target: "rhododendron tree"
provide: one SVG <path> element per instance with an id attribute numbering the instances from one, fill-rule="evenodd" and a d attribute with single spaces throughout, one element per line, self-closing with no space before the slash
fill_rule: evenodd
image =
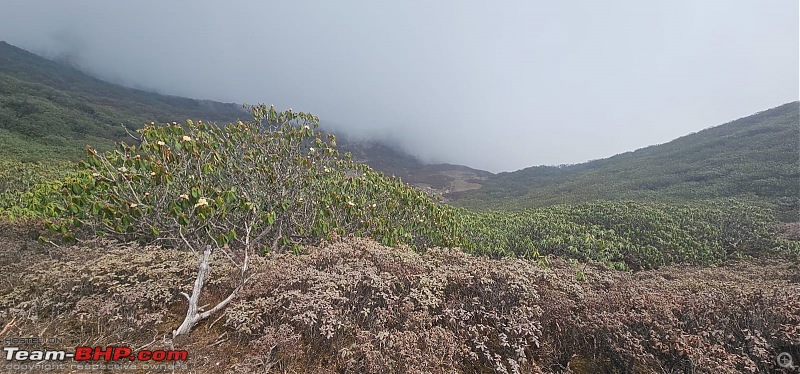
<path id="1" fill-rule="evenodd" d="M 188 121 L 183 126 L 175 123 L 164 126 L 152 124 L 140 129 L 135 144 L 120 143 L 115 151 L 101 154 L 88 146 L 81 176 L 69 178 L 63 185 L 65 201 L 57 207 L 63 219 L 52 222 L 51 228 L 69 238 L 75 225 L 125 241 L 158 242 L 166 246 L 190 250 L 200 257 L 199 269 L 191 294 L 183 293 L 189 302 L 186 318 L 181 326 L 173 332 L 174 336 L 188 333 L 195 324 L 224 307 L 237 295 L 238 288 L 208 311 L 199 310 L 199 298 L 209 272 L 209 257 L 220 252 L 241 270 L 241 286 L 248 280 L 250 256 L 269 251 L 300 250 L 302 245 L 346 235 L 369 236 L 389 245 L 405 243 L 420 247 L 432 245 L 455 245 L 459 237 L 453 209 L 437 204 L 422 192 L 413 189 L 394 178 L 386 178 L 366 167 L 341 158 L 335 148 L 336 138 L 319 130 L 317 116 L 290 110 L 282 112 L 260 105 L 251 108 L 255 120 L 224 126 Z"/>

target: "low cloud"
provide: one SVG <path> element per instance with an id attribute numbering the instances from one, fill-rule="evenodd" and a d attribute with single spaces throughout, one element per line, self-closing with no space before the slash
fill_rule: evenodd
<path id="1" fill-rule="evenodd" d="M 106 80 L 164 93 L 238 103 L 265 103 L 314 113 L 335 130 L 357 136 L 388 139 L 427 161 L 456 163 L 494 171 L 513 170 L 532 165 L 576 163 L 666 141 L 682 135 L 798 99 L 798 3 L 793 1 L 761 3 L 741 1 L 718 4 L 681 1 L 664 3 L 596 2 L 586 1 L 538 5 L 527 2 L 494 3 L 413 1 L 390 4 L 363 1 L 324 3 L 241 1 L 223 4 L 210 1 L 71 2 L 65 1 L 6 1 L 0 14 L 0 39 L 48 57 L 62 59 Z"/>

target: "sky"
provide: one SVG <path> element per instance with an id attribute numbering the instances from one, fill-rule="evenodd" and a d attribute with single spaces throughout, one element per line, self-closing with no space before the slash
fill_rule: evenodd
<path id="1" fill-rule="evenodd" d="M 115 1 L 3 0 L 0 11 L 0 39 L 46 57 L 65 59 L 91 74 L 124 85 L 169 94 L 229 102 L 274 104 L 276 108 L 306 111 L 319 116 L 324 127 L 351 137 L 380 140 L 394 144 L 425 161 L 461 164 L 494 172 L 511 171 L 530 166 L 580 163 L 667 141 L 800 98 L 800 32 L 797 0 L 543 1 L 270 1 L 252 0 L 230 1 Z"/>

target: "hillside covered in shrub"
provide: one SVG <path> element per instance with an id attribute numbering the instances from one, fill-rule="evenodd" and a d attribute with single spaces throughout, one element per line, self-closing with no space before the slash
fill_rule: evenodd
<path id="1" fill-rule="evenodd" d="M 125 128 L 133 129 L 151 121 L 168 122 L 190 118 L 205 120 L 230 122 L 249 115 L 238 105 L 163 95 L 112 84 L 86 74 L 73 67 L 46 59 L 0 40 L 0 158 L 30 161 L 49 161 L 53 159 L 77 159 L 87 143 L 101 149 L 113 148 L 113 142 L 126 138 Z"/>
<path id="2" fill-rule="evenodd" d="M 662 145 L 603 160 L 561 168 L 536 168 L 491 178 L 488 185 L 460 202 L 473 208 L 503 208 L 509 210 L 471 210 L 442 203 L 425 192 L 340 154 L 336 136 L 320 130 L 317 116 L 259 105 L 251 107 L 252 120 L 221 124 L 201 120 L 174 123 L 162 116 L 204 115 L 202 103 L 115 87 L 0 43 L 0 55 L 31 63 L 0 65 L 0 143 L 10 145 L 0 151 L 0 273 L 7 275 L 0 289 L 0 336 L 57 336 L 79 345 L 187 349 L 187 372 L 445 372 L 552 373 L 777 372 L 776 355 L 800 344 L 800 277 L 797 223 L 782 224 L 796 204 L 797 163 L 789 148 L 796 140 L 797 105 L 787 105 Z M 116 120 L 137 121 L 149 109 L 153 117 L 137 130 L 107 125 Z M 225 106 L 210 108 L 222 117 L 240 112 Z M 47 163 L 57 154 L 83 161 Z M 50 128 L 62 116 L 67 127 Z M 83 93 L 66 92 L 77 84 Z"/>
<path id="3" fill-rule="evenodd" d="M 0 272 L 11 275 L 0 289 L 1 335 L 26 336 L 44 330 L 82 346 L 126 345 L 153 349 L 184 348 L 191 358 L 179 368 L 194 372 L 488 372 L 511 373 L 534 372 L 781 372 L 774 358 L 800 341 L 798 241 L 781 236 L 772 210 L 736 200 L 713 200 L 691 203 L 611 202 L 553 206 L 517 212 L 475 212 L 438 203 L 425 193 L 338 155 L 335 136 L 320 132 L 313 115 L 253 106 L 254 121 L 220 126 L 198 123 L 150 125 L 131 135 L 139 139 L 103 153 L 88 146 L 85 161 L 48 181 L 6 192 L 0 199 L 3 235 L 0 239 Z"/>
<path id="4" fill-rule="evenodd" d="M 793 255 L 800 253 L 799 243 L 778 238 L 776 227 L 778 221 L 771 209 L 735 199 L 698 201 L 690 203 L 664 203 L 624 201 L 555 206 L 518 211 L 475 212 L 439 203 L 396 178 L 388 177 L 339 156 L 334 136 L 317 131 L 316 118 L 305 113 L 283 112 L 255 106 L 257 121 L 223 127 L 201 123 L 150 125 L 139 131 L 140 142 L 130 145 L 121 142 L 116 150 L 103 153 L 87 147 L 87 158 L 68 177 L 37 184 L 25 191 L 7 192 L 0 201 L 0 216 L 10 220 L 40 218 L 52 220 L 49 226 L 59 238 L 74 239 L 75 232 L 109 235 L 122 241 L 157 242 L 178 248 L 189 246 L 200 252 L 207 242 L 217 247 L 246 247 L 249 252 L 294 249 L 343 236 L 370 237 L 386 245 L 408 244 L 419 250 L 431 247 L 457 247 L 474 254 L 539 260 L 548 255 L 603 264 L 624 270 L 650 269 L 677 263 L 713 265 L 734 257 L 769 251 Z"/>
<path id="5" fill-rule="evenodd" d="M 586 202 L 630 200 L 668 202 L 738 197 L 765 203 L 778 209 L 782 220 L 797 221 L 800 213 L 800 161 L 797 156 L 800 144 L 800 103 L 792 102 L 727 123 L 684 136 L 669 142 L 644 148 L 607 158 L 574 165 L 557 166 L 536 166 L 513 172 L 498 174 L 487 179 L 479 189 L 447 196 L 457 205 L 477 209 L 499 209 L 516 210 L 560 204 L 578 204 Z"/>

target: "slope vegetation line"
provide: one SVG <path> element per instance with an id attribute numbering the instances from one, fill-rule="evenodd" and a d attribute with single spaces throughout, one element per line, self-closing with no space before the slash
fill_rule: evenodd
<path id="1" fill-rule="evenodd" d="M 520 209 L 564 203 L 572 204 L 601 200 L 659 200 L 664 201 L 743 197 L 765 202 L 779 207 L 784 220 L 797 220 L 798 200 L 800 193 L 800 164 L 797 156 L 800 145 L 800 110 L 798 102 L 793 102 L 661 144 L 599 160 L 563 167 L 537 166 L 510 173 L 501 173 L 487 179 L 481 189 L 447 196 L 457 205 L 475 209 Z"/>

